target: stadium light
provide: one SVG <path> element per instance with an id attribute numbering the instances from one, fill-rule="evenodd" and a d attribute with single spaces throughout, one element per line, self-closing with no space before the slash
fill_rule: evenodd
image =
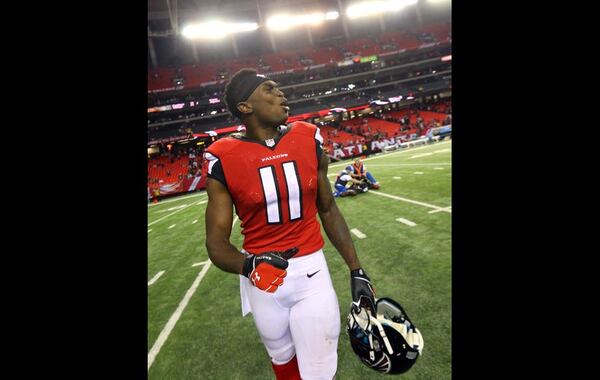
<path id="1" fill-rule="evenodd" d="M 389 102 L 382 100 L 375 100 L 370 103 L 372 104 L 381 105 L 385 105 L 389 104 Z"/>
<path id="2" fill-rule="evenodd" d="M 258 24 L 254 22 L 234 23 L 219 21 L 209 21 L 201 23 L 191 24 L 184 27 L 182 31 L 183 36 L 190 39 L 219 39 L 233 33 L 253 31 L 258 29 Z"/>
<path id="3" fill-rule="evenodd" d="M 339 12 L 331 11 L 326 13 L 319 12 L 297 15 L 281 14 L 272 16 L 267 19 L 266 25 L 270 30 L 277 31 L 286 30 L 299 25 L 317 25 L 326 20 L 336 20 L 339 16 Z"/>
<path id="4" fill-rule="evenodd" d="M 285 30 L 295 26 L 302 25 L 316 25 L 321 23 L 325 19 L 325 15 L 322 13 L 313 13 L 311 14 L 307 14 L 295 16 L 285 15 L 277 15 L 270 17 L 267 21 L 267 27 L 272 30 L 276 31 L 281 30 Z"/>
<path id="5" fill-rule="evenodd" d="M 331 109 L 330 108 L 330 112 L 347 112 L 347 109 L 345 108 L 340 107 L 336 107 Z"/>
<path id="6" fill-rule="evenodd" d="M 416 4 L 418 0 L 379 0 L 375 1 L 367 1 L 353 4 L 347 8 L 346 13 L 349 19 L 353 19 L 385 13 L 398 11 L 406 6 Z"/>
<path id="7" fill-rule="evenodd" d="M 325 19 L 328 20 L 335 20 L 339 17 L 339 13 L 336 11 L 330 11 L 332 12 L 327 12 L 325 15 Z"/>

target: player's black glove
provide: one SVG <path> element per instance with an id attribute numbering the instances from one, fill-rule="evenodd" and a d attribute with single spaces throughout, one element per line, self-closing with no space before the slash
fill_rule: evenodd
<path id="1" fill-rule="evenodd" d="M 282 252 L 283 251 L 273 251 L 267 252 L 278 256 L 286 260 L 288 260 L 294 256 L 295 254 L 299 252 L 299 250 L 297 247 L 293 247 L 293 248 L 287 250 Z"/>
<path id="2" fill-rule="evenodd" d="M 370 309 L 373 316 L 376 316 L 375 301 L 375 291 L 365 271 L 361 268 L 351 271 L 351 279 L 352 305 L 358 313 L 361 307 L 366 307 Z"/>
<path id="3" fill-rule="evenodd" d="M 293 256 L 299 251 L 296 247 L 283 252 L 273 251 L 264 253 L 260 255 L 250 255 L 245 259 L 242 271 L 243 275 L 250 279 L 251 283 L 260 289 L 271 293 L 276 291 L 283 283 L 283 279 L 288 274 L 285 269 L 289 266 L 287 260 Z"/>

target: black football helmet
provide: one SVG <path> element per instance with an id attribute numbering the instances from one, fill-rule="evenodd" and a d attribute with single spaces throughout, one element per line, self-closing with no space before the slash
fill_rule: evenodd
<path id="1" fill-rule="evenodd" d="M 422 353 L 424 343 L 422 335 L 409 318 L 400 304 L 389 298 L 384 297 L 376 301 L 376 318 L 364 306 L 358 310 L 352 306 L 347 322 L 347 330 L 352 348 L 355 353 L 365 365 L 379 372 L 390 374 L 398 374 L 406 372 L 411 368 Z"/>

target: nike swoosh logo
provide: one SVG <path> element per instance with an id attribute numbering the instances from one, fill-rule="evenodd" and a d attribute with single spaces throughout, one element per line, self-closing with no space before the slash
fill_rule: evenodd
<path id="1" fill-rule="evenodd" d="M 320 271 L 320 270 L 317 271 L 311 274 L 307 274 L 307 277 L 310 278 Z"/>

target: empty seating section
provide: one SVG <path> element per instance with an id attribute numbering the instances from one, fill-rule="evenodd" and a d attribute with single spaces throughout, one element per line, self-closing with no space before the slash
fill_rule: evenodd
<path id="1" fill-rule="evenodd" d="M 328 125 L 319 127 L 324 141 L 324 145 L 330 145 L 330 142 L 335 142 L 342 145 L 346 145 L 351 144 L 357 140 L 364 138 L 361 135 L 340 130 Z"/>
<path id="2" fill-rule="evenodd" d="M 152 189 L 159 187 L 161 185 L 176 182 L 180 180 L 180 176 L 185 177 L 187 176 L 189 169 L 189 159 L 187 155 L 179 156 L 172 159 L 168 156 L 157 156 L 153 157 L 148 160 L 148 186 Z"/>

